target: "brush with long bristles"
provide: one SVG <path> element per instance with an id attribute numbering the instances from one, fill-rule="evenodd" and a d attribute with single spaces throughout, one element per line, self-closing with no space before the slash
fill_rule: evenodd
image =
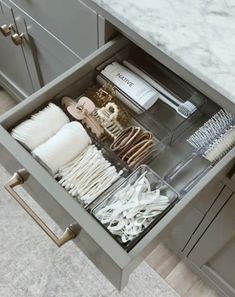
<path id="1" fill-rule="evenodd" d="M 197 156 L 201 155 L 206 159 L 211 162 L 210 166 L 214 166 L 214 164 L 225 156 L 235 145 L 235 115 L 221 109 L 219 112 L 218 112 L 202 126 L 191 136 L 187 140 L 195 149 L 192 154 L 182 161 L 177 164 L 165 178 L 166 181 L 169 182 L 182 170 Z"/>

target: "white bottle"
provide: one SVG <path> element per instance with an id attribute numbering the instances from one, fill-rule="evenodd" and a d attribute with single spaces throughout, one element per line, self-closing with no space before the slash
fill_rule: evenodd
<path id="1" fill-rule="evenodd" d="M 116 91 L 116 96 L 137 113 L 141 113 L 144 110 L 148 110 L 157 100 L 160 94 L 150 85 L 147 82 L 131 71 L 117 62 L 113 62 L 113 63 L 106 66 L 104 70 L 101 71 L 102 75 L 104 76 L 120 89 L 134 101 L 138 104 L 136 105 L 129 100 L 120 92 Z M 97 79 L 102 85 L 106 81 L 98 74 Z M 144 109 L 142 110 L 136 106 L 138 105 Z"/>

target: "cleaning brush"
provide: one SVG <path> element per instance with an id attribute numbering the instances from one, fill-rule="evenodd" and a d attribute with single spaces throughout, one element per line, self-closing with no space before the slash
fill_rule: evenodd
<path id="1" fill-rule="evenodd" d="M 187 118 L 193 113 L 197 110 L 197 108 L 192 102 L 188 101 L 183 102 L 179 100 L 148 75 L 140 69 L 129 62 L 125 60 L 123 63 L 124 65 L 136 74 L 138 75 L 148 83 L 155 89 L 158 91 L 159 95 L 159 99 L 168 105 L 172 108 L 175 109 L 178 114 L 184 118 Z"/>
<path id="2" fill-rule="evenodd" d="M 189 156 L 182 161 L 177 164 L 165 178 L 166 182 L 171 182 L 174 177 L 184 168 L 197 156 L 201 155 L 206 159 L 211 162 L 211 168 L 218 161 L 227 154 L 228 151 L 232 149 L 235 145 L 235 115 L 221 109 L 219 112 L 218 112 L 202 126 L 193 134 L 186 140 L 196 149 Z M 197 178 L 199 179 L 199 175 Z"/>

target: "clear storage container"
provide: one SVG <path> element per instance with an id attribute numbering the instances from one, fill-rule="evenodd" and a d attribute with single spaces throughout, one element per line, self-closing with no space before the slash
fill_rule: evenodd
<path id="1" fill-rule="evenodd" d="M 112 189 L 100 196 L 99 201 L 95 207 L 91 208 L 91 212 L 96 219 L 104 226 L 121 245 L 125 249 L 129 250 L 170 210 L 179 199 L 179 194 L 157 174 L 146 165 L 141 165 L 127 178 L 122 183 L 117 186 L 114 185 Z M 139 196 L 134 198 L 138 200 L 137 204 L 129 199 L 127 193 L 128 189 L 139 187 L 138 183 L 143 176 L 149 181 L 149 192 L 155 193 L 159 190 L 161 196 L 168 197 L 168 203 L 160 207 L 159 200 L 153 200 L 146 202 L 145 206 L 142 206 L 144 199 Z M 138 230 L 139 233 L 135 236 L 130 236 L 133 238 L 127 241 L 127 230 L 130 226 L 131 220 L 135 229 L 134 223 L 137 225 L 143 222 Z M 114 219 L 112 223 L 102 223 L 110 213 Z M 119 216 L 120 220 L 116 219 L 115 214 L 112 210 L 119 212 L 123 209 L 122 214 Z M 139 210 L 134 217 L 130 219 L 130 215 L 134 208 L 136 211 L 139 206 Z M 153 212 L 147 210 L 153 209 L 156 210 L 159 206 L 160 211 Z M 116 225 L 120 230 L 114 231 Z M 125 221 L 128 225 L 123 225 Z M 120 205 L 120 209 L 118 209 L 118 205 Z M 129 235 L 132 231 L 128 232 Z M 147 195 L 147 192 L 143 192 Z M 145 198 L 150 196 L 144 196 Z M 152 195 L 149 199 L 152 199 Z M 133 205 L 133 208 L 130 206 Z"/>

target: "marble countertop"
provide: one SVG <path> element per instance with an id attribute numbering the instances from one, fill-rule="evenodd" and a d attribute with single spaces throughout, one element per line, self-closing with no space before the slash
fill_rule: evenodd
<path id="1" fill-rule="evenodd" d="M 173 59 L 182 66 L 233 103 L 235 103 L 235 0 L 146 0 L 142 1 L 130 0 L 91 0 L 105 11 L 106 11 L 139 35 Z"/>

